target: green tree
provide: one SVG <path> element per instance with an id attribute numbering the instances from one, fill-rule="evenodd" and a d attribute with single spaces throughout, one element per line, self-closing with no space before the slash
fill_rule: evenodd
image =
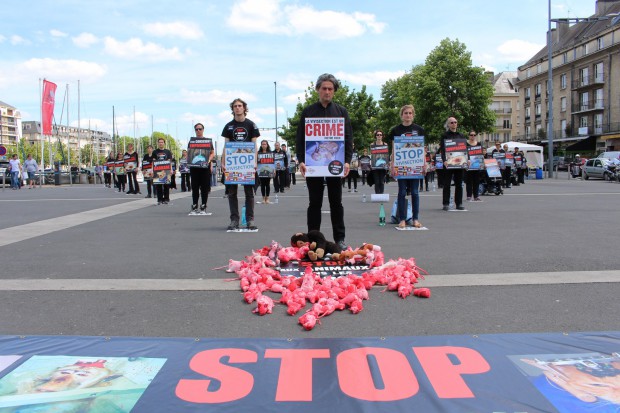
<path id="1" fill-rule="evenodd" d="M 373 96 L 368 94 L 364 85 L 358 93 L 354 88 L 351 92 L 349 87 L 341 84 L 341 87 L 335 92 L 333 101 L 345 107 L 348 111 L 352 126 L 354 144 L 357 149 L 367 146 L 379 111 L 378 105 Z M 300 121 L 301 113 L 306 107 L 314 103 L 318 102 L 318 94 L 312 82 L 305 92 L 304 97 L 304 101 L 297 104 L 295 112 L 292 117 L 288 118 L 288 126 L 284 126 L 281 131 L 278 132 L 278 136 L 285 140 L 289 148 L 295 149 L 297 127 Z"/>
<path id="2" fill-rule="evenodd" d="M 416 112 L 415 122 L 425 128 L 429 142 L 437 141 L 445 130 L 444 124 L 448 117 L 453 116 L 457 118 L 460 130 L 465 131 L 473 129 L 479 132 L 493 132 L 495 122 L 495 114 L 489 108 L 494 90 L 487 76 L 482 68 L 472 66 L 471 53 L 467 51 L 466 46 L 457 40 L 452 40 L 445 38 L 427 57 L 423 65 L 414 66 L 411 71 L 400 78 L 386 83 L 382 89 L 381 112 L 380 119 L 382 127 L 387 128 L 390 122 L 394 125 L 399 123 L 398 110 L 404 104 L 414 104 Z"/>

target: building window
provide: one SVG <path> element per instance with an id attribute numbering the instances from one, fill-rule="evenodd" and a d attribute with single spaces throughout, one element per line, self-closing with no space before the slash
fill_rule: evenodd
<path id="1" fill-rule="evenodd" d="M 562 74 L 560 77 L 561 89 L 566 89 L 567 85 L 567 78 L 566 74 Z"/>
<path id="2" fill-rule="evenodd" d="M 505 119 L 503 121 L 503 128 L 505 129 L 509 129 L 511 128 L 510 121 L 511 120 Z"/>
<path id="3" fill-rule="evenodd" d="M 589 85 L 589 69 L 590 68 L 586 67 L 579 70 L 579 76 L 580 84 L 581 86 L 585 86 Z"/>
<path id="4" fill-rule="evenodd" d="M 561 122 L 561 137 L 564 138 L 567 136 L 566 133 L 566 129 L 567 121 L 564 119 L 562 119 Z"/>
<path id="5" fill-rule="evenodd" d="M 535 96 L 536 98 L 540 97 L 541 93 L 541 84 L 539 83 L 535 85 Z"/>
<path id="6" fill-rule="evenodd" d="M 566 107 L 567 101 L 566 97 L 561 97 L 560 101 L 561 105 L 561 112 L 565 112 L 566 111 Z"/>
<path id="7" fill-rule="evenodd" d="M 537 75 L 538 74 L 542 72 L 542 64 L 538 63 L 540 64 L 537 64 L 536 71 Z"/>
<path id="8" fill-rule="evenodd" d="M 602 109 L 603 107 L 604 100 L 603 96 L 603 89 L 596 89 L 595 92 L 595 98 L 594 107 L 597 109 Z"/>
<path id="9" fill-rule="evenodd" d="M 536 104 L 535 107 L 535 114 L 538 116 L 540 116 L 542 112 L 541 111 L 541 104 Z"/>
<path id="10" fill-rule="evenodd" d="M 604 66 L 602 62 L 598 62 L 594 67 L 594 74 L 595 82 L 600 83 L 604 82 L 604 77 L 603 73 L 604 69 Z"/>
<path id="11" fill-rule="evenodd" d="M 526 121 L 529 120 L 530 116 L 531 116 L 531 112 L 530 107 L 526 107 L 525 110 L 525 117 Z"/>
<path id="12" fill-rule="evenodd" d="M 530 98 L 530 88 L 528 87 L 524 89 L 524 94 L 526 99 L 529 98 Z"/>
<path id="13" fill-rule="evenodd" d="M 603 114 L 595 114 L 594 119 L 594 127 L 595 133 L 602 133 L 603 119 Z"/>
<path id="14" fill-rule="evenodd" d="M 527 139 L 529 139 L 531 134 L 531 126 L 526 126 L 525 130 L 526 138 Z"/>
<path id="15" fill-rule="evenodd" d="M 562 56 L 562 61 L 563 63 L 567 63 L 568 61 L 568 53 L 566 52 L 564 52 Z"/>
<path id="16" fill-rule="evenodd" d="M 588 127 L 588 118 L 587 116 L 584 116 L 580 117 L 580 127 Z"/>
<path id="17" fill-rule="evenodd" d="M 531 68 L 528 68 L 526 71 L 526 78 L 530 78 L 531 76 Z"/>
<path id="18" fill-rule="evenodd" d="M 589 108 L 589 92 L 585 92 L 581 94 L 580 99 L 581 105 L 581 109 L 579 110 L 588 110 Z"/>
<path id="19" fill-rule="evenodd" d="M 597 39 L 597 49 L 600 50 L 604 48 L 604 41 L 603 37 L 601 37 Z"/>
<path id="20" fill-rule="evenodd" d="M 587 43 L 582 46 L 582 56 L 584 56 L 588 54 L 588 43 Z"/>

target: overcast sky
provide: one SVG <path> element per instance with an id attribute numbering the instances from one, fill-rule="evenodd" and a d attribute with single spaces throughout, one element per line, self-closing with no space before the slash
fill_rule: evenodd
<path id="1" fill-rule="evenodd" d="M 187 1 L 126 0 L 122 1 L 35 0 L 9 3 L 0 8 L 0 99 L 21 111 L 23 120 L 39 120 L 39 79 L 45 78 L 58 84 L 55 117 L 60 124 L 65 88 L 69 83 L 69 122 L 76 126 L 78 119 L 77 89 L 80 82 L 80 126 L 112 132 L 112 105 L 115 109 L 119 134 L 134 135 L 134 108 L 137 136 L 151 134 L 151 118 L 155 130 L 171 134 L 183 142 L 193 134 L 193 122 L 204 122 L 207 136 L 218 137 L 225 123 L 232 118 L 228 105 L 236 96 L 245 99 L 251 108 L 248 117 L 257 123 L 265 137 L 274 137 L 276 99 L 278 125 L 284 124 L 308 85 L 324 72 L 333 73 L 352 89 L 359 90 L 364 84 L 378 101 L 382 84 L 423 62 L 428 54 L 443 38 L 458 39 L 471 51 L 474 64 L 496 72 L 516 69 L 544 46 L 547 27 L 547 2 L 543 0 L 523 0 L 517 3 L 488 0 L 451 1 L 388 0 L 378 1 L 281 1 L 277 0 Z M 595 0 L 553 0 L 552 17 L 586 17 L 595 13 Z M 67 124 L 66 107 L 61 122 Z"/>

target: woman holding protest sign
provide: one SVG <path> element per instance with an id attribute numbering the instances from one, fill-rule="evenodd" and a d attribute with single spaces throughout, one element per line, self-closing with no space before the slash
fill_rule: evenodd
<path id="1" fill-rule="evenodd" d="M 371 165 L 373 177 L 372 177 L 375 187 L 375 194 L 383 194 L 384 190 L 386 173 L 386 169 L 388 165 L 389 157 L 389 152 L 388 145 L 383 140 L 384 136 L 382 130 L 374 130 L 374 135 L 375 141 L 370 145 L 371 159 Z"/>
<path id="2" fill-rule="evenodd" d="M 405 228 L 407 224 L 407 193 L 411 193 L 412 201 L 412 226 L 416 228 L 421 228 L 422 224 L 418 221 L 419 213 L 419 189 L 420 187 L 418 179 L 422 179 L 425 172 L 424 139 L 425 132 L 423 128 L 413 123 L 415 112 L 413 105 L 404 105 L 400 110 L 401 124 L 392 128 L 387 139 L 411 138 L 416 137 L 415 139 L 409 139 L 402 144 L 408 147 L 420 149 L 421 154 L 418 158 L 422 163 L 422 167 L 418 176 L 415 165 L 412 171 L 415 175 L 405 176 L 401 174 L 400 178 L 395 163 L 396 157 L 392 156 L 392 175 L 397 178 L 398 185 L 397 218 L 399 222 L 398 227 Z M 394 151 L 396 146 L 394 141 L 392 145 Z"/>

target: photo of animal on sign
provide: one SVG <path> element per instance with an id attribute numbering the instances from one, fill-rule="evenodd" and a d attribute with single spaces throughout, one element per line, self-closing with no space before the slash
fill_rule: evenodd
<path id="1" fill-rule="evenodd" d="M 306 118 L 305 128 L 306 174 L 307 177 L 344 176 L 344 137 L 345 125 L 344 118 Z"/>

